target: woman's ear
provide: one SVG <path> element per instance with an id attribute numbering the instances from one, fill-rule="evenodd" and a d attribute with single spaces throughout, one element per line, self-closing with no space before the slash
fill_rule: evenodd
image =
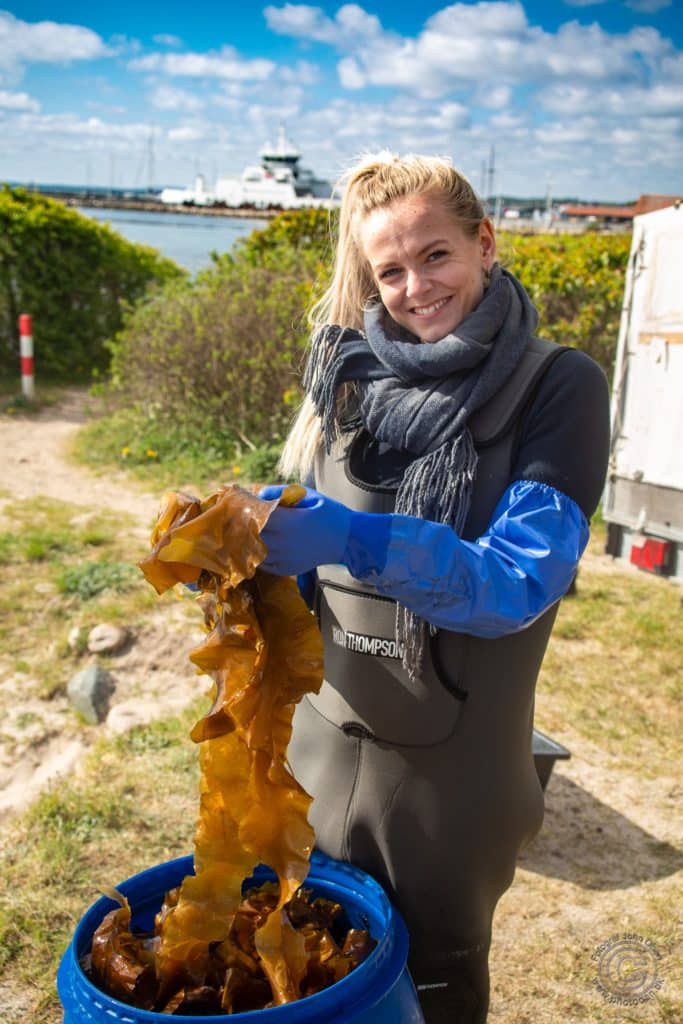
<path id="1" fill-rule="evenodd" d="M 484 218 L 479 225 L 479 239 L 482 262 L 482 267 L 486 270 L 490 270 L 496 258 L 496 243 L 494 227 L 490 218 Z"/>

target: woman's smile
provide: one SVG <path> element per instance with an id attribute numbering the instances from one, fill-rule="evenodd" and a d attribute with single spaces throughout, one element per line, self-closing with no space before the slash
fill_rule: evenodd
<path id="1" fill-rule="evenodd" d="M 418 316 L 427 318 L 442 309 L 450 300 L 450 297 L 446 297 L 435 302 L 428 306 L 418 307 L 413 307 L 413 313 Z"/>

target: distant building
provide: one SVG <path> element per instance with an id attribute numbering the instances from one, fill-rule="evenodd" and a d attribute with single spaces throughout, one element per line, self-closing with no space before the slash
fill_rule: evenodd
<path id="1" fill-rule="evenodd" d="M 598 222 L 602 224 L 622 224 L 632 221 L 634 214 L 634 205 L 588 204 L 561 204 L 558 209 L 560 220 L 581 221 L 593 223 Z"/>
<path id="2" fill-rule="evenodd" d="M 683 196 L 651 194 L 644 194 L 634 203 L 625 205 L 609 204 L 570 203 L 561 204 L 558 208 L 559 218 L 565 221 L 592 223 L 598 223 L 602 225 L 625 225 L 630 223 L 635 216 L 672 206 L 683 201 Z"/>
<path id="3" fill-rule="evenodd" d="M 636 216 L 672 206 L 677 204 L 683 202 L 683 196 L 677 196 L 654 194 L 645 194 L 640 196 L 634 207 L 634 215 Z"/>

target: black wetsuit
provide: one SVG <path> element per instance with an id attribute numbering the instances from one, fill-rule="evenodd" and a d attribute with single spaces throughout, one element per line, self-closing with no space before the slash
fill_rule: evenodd
<path id="1" fill-rule="evenodd" d="M 421 680 L 410 682 L 402 667 L 394 631 L 395 603 L 353 577 L 343 566 L 321 566 L 318 571 L 316 605 L 325 644 L 326 680 L 319 696 L 305 699 L 297 710 L 289 756 L 296 777 L 314 797 L 311 815 L 318 845 L 327 854 L 354 862 L 381 881 L 406 919 L 411 937 L 410 965 L 428 1024 L 481 1024 L 486 1019 L 489 995 L 488 955 L 494 906 L 512 881 L 518 850 L 540 830 L 544 799 L 534 767 L 531 744 L 535 685 L 558 605 L 551 606 L 528 628 L 493 640 L 440 629 L 431 639 Z M 463 539 L 481 536 L 502 493 L 515 480 L 533 480 L 564 492 L 590 517 L 599 501 L 606 466 L 609 428 L 606 381 L 597 366 L 581 353 L 541 343 L 516 381 L 511 381 L 470 425 L 479 457 L 475 492 Z M 361 431 L 349 445 L 319 459 L 314 485 L 324 493 L 358 511 L 390 512 L 408 456 L 391 450 Z"/>

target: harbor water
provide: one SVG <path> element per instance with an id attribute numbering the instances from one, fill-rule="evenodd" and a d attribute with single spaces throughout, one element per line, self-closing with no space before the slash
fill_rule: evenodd
<path id="1" fill-rule="evenodd" d="M 104 222 L 130 241 L 151 246 L 192 273 L 211 265 L 211 252 L 223 253 L 229 251 L 237 239 L 267 225 L 268 221 L 254 218 L 167 213 L 139 210 L 129 210 L 109 208 L 79 208 L 79 212 L 99 222 Z"/>

